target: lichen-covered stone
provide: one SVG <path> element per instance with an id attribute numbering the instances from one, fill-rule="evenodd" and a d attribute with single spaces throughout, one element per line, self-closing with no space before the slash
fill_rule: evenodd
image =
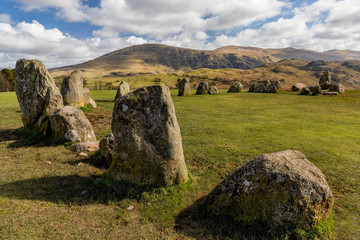
<path id="1" fill-rule="evenodd" d="M 96 102 L 91 98 L 91 94 L 89 89 L 87 88 L 83 88 L 83 92 L 85 105 L 91 104 L 95 109 L 97 106 Z"/>
<path id="2" fill-rule="evenodd" d="M 190 96 L 191 94 L 190 83 L 188 78 L 184 78 L 179 82 L 178 91 L 178 96 Z"/>
<path id="3" fill-rule="evenodd" d="M 99 143 L 100 151 L 101 154 L 105 161 L 105 165 L 108 167 L 110 166 L 113 160 L 113 156 L 114 140 L 114 135 L 111 133 L 102 138 Z"/>
<path id="4" fill-rule="evenodd" d="M 266 93 L 277 93 L 277 89 L 274 83 L 269 84 L 266 88 Z"/>
<path id="5" fill-rule="evenodd" d="M 196 95 L 207 94 L 209 89 L 209 85 L 208 82 L 202 81 L 199 85 L 196 92 Z"/>
<path id="6" fill-rule="evenodd" d="M 230 93 L 238 93 L 242 91 L 243 87 L 241 83 L 237 81 L 235 81 L 235 83 L 234 81 L 230 87 L 227 92 Z"/>
<path id="7" fill-rule="evenodd" d="M 138 185 L 148 185 L 163 186 L 183 183 L 188 180 L 188 174 L 184 159 L 180 129 L 176 117 L 173 102 L 168 87 L 162 86 L 150 86 L 138 89 L 116 100 L 112 117 L 112 130 L 114 138 L 113 161 L 109 169 L 108 174 L 113 178 L 120 181 L 126 181 Z"/>
<path id="8" fill-rule="evenodd" d="M 257 157 L 243 166 L 235 170 L 224 180 L 214 188 L 204 201 L 204 205 L 210 215 L 228 215 L 241 224 L 249 225 L 256 224 L 263 224 L 275 227 L 288 227 L 292 228 L 299 227 L 303 229 L 307 229 L 328 217 L 333 207 L 334 198 L 322 172 L 315 166 L 300 152 L 290 150 L 269 154 L 265 154 Z"/>
<path id="9" fill-rule="evenodd" d="M 116 92 L 115 100 L 129 93 L 130 91 L 130 85 L 125 81 L 123 81 L 118 85 L 117 90 L 117 94 Z"/>
<path id="10" fill-rule="evenodd" d="M 302 83 L 297 83 L 291 87 L 291 90 L 294 91 L 299 91 L 303 89 L 303 88 L 307 86 L 306 84 Z"/>
<path id="11" fill-rule="evenodd" d="M 15 71 L 15 90 L 20 106 L 24 127 L 41 132 L 44 134 L 51 134 L 51 129 L 49 116 L 63 107 L 63 100 L 60 92 L 53 79 L 44 65 L 39 60 L 32 60 L 22 59 L 17 61 Z"/>
<path id="12" fill-rule="evenodd" d="M 329 90 L 329 91 L 333 92 L 344 93 L 345 91 L 345 90 L 344 86 L 340 83 L 334 83 L 336 84 L 331 84 Z"/>
<path id="13" fill-rule="evenodd" d="M 319 86 L 320 84 L 321 89 L 329 89 L 331 85 L 331 74 L 328 70 L 327 72 L 324 72 L 319 81 Z"/>
<path id="14" fill-rule="evenodd" d="M 79 108 L 84 106 L 85 102 L 83 90 L 83 76 L 81 71 L 79 70 L 74 70 L 71 74 L 64 79 L 61 86 L 61 93 L 63 97 L 64 106 L 65 105 L 73 106 Z"/>
<path id="15" fill-rule="evenodd" d="M 208 92 L 208 94 L 213 95 L 218 94 L 218 90 L 216 86 L 210 86 Z"/>
<path id="16" fill-rule="evenodd" d="M 254 92 L 259 93 L 265 93 L 266 91 L 266 86 L 264 84 L 260 83 L 258 83 L 255 88 Z"/>
<path id="17" fill-rule="evenodd" d="M 311 95 L 312 94 L 311 90 L 307 87 L 303 87 L 301 90 L 300 95 Z"/>
<path id="18" fill-rule="evenodd" d="M 86 142 L 97 141 L 91 124 L 83 112 L 75 107 L 71 106 L 65 106 L 50 116 L 51 127 L 53 136 L 58 139 L 63 139 L 72 142 Z"/>

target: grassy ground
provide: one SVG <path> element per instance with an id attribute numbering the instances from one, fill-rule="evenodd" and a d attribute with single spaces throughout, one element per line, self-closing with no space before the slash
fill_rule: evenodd
<path id="1" fill-rule="evenodd" d="M 294 93 L 266 94 L 249 93 L 229 94 L 222 91 L 219 95 L 180 97 L 173 90 L 173 98 L 179 123 L 182 133 L 185 158 L 192 180 L 188 184 L 168 188 L 148 189 L 138 189 L 106 181 L 101 177 L 105 171 L 97 161 L 99 157 L 96 153 L 89 158 L 81 158 L 70 152 L 67 145 L 57 145 L 44 138 L 18 129 L 22 126 L 18 104 L 14 93 L 0 93 L 0 239 L 235 239 L 241 238 L 236 231 L 236 227 L 209 220 L 187 218 L 187 212 L 196 201 L 207 193 L 230 172 L 258 155 L 288 149 L 295 149 L 304 153 L 326 176 L 335 196 L 334 219 L 334 239 L 360 239 L 360 146 L 360 128 L 358 122 L 360 115 L 360 91 L 349 91 L 345 95 L 336 97 L 316 96 L 299 96 Z M 99 107 L 86 114 L 93 124 L 98 139 L 110 132 L 110 122 L 115 91 L 92 91 L 92 95 Z M 132 211 L 125 211 L 131 204 L 136 208 Z"/>

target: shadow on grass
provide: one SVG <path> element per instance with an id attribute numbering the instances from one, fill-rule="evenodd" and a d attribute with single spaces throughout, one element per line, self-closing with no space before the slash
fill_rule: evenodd
<path id="1" fill-rule="evenodd" d="M 175 228 L 179 233 L 197 239 L 252 239 L 256 240 L 261 239 L 298 239 L 298 238 L 286 230 L 276 229 L 261 223 L 250 225 L 252 226 L 242 224 L 234 221 L 230 216 L 209 216 L 204 206 L 204 201 L 206 197 L 202 197 L 194 203 L 183 210 L 176 218 L 176 223 Z"/>
<path id="2" fill-rule="evenodd" d="M 105 161 L 101 155 L 100 151 L 98 150 L 89 156 L 89 157 L 76 160 L 67 161 L 66 163 L 70 165 L 76 165 L 83 164 L 87 164 L 100 169 L 107 169 L 108 167 L 105 162 Z"/>
<path id="3" fill-rule="evenodd" d="M 113 103 L 116 101 L 114 100 L 106 100 L 102 99 L 104 100 L 96 100 L 96 102 L 100 102 L 109 103 Z"/>
<path id="4" fill-rule="evenodd" d="M 60 145 L 64 144 L 64 141 L 57 141 L 53 139 L 49 136 L 43 134 L 39 132 L 35 132 L 30 130 L 23 127 L 22 128 L 14 129 L 8 129 L 0 130 L 0 142 L 7 141 L 11 141 L 8 146 L 8 148 L 19 148 L 33 146 L 31 147 L 36 147 L 51 146 Z"/>
<path id="5" fill-rule="evenodd" d="M 105 177 L 100 178 L 95 176 L 89 177 L 84 177 L 76 175 L 71 175 L 67 176 L 56 176 L 30 179 L 18 181 L 6 184 L 0 186 L 0 196 L 6 197 L 11 199 L 32 200 L 38 200 L 70 205 L 82 205 L 94 203 L 99 203 L 106 204 L 113 201 L 120 201 L 125 198 L 129 198 L 133 199 L 140 198 L 142 193 L 150 188 L 145 188 L 136 187 L 131 184 L 127 183 L 109 182 L 105 180 Z"/>

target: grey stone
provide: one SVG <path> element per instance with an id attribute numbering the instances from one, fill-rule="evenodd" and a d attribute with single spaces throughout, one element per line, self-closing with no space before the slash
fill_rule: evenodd
<path id="1" fill-rule="evenodd" d="M 188 78 L 184 78 L 179 82 L 178 91 L 178 96 L 187 96 L 191 95 L 190 84 L 189 80 Z"/>
<path id="2" fill-rule="evenodd" d="M 300 95 L 311 95 L 312 93 L 308 87 L 303 87 L 300 93 Z"/>
<path id="3" fill-rule="evenodd" d="M 272 83 L 266 87 L 266 93 L 277 93 L 277 89 L 274 83 Z"/>
<path id="4" fill-rule="evenodd" d="M 29 129 L 42 132 L 44 134 L 51 134 L 51 129 L 49 116 L 63 107 L 63 100 L 60 92 L 53 79 L 44 65 L 39 60 L 32 60 L 22 59 L 17 61 L 15 71 L 15 89 L 22 114 L 22 119 L 24 126 Z"/>
<path id="5" fill-rule="evenodd" d="M 251 84 L 250 84 L 248 92 L 254 92 L 256 87 L 256 85 L 257 84 L 253 83 Z"/>
<path id="6" fill-rule="evenodd" d="M 321 89 L 329 89 L 331 85 L 331 74 L 328 70 L 326 73 L 325 71 L 319 81 L 319 86 L 320 84 Z"/>
<path id="7" fill-rule="evenodd" d="M 116 92 L 115 100 L 129 93 L 130 91 L 130 85 L 125 81 L 123 81 L 118 85 L 117 90 L 117 94 Z"/>
<path id="8" fill-rule="evenodd" d="M 64 106 L 65 105 L 73 106 L 79 108 L 84 106 L 85 105 L 85 101 L 83 91 L 83 79 L 82 72 L 79 70 L 74 70 L 70 75 L 63 80 L 61 87 L 61 93 L 63 97 Z"/>
<path id="9" fill-rule="evenodd" d="M 340 83 L 334 83 L 336 84 L 331 84 L 329 90 L 329 91 L 333 92 L 344 93 L 345 91 L 345 90 L 344 86 Z"/>
<path id="10" fill-rule="evenodd" d="M 322 90 L 320 86 L 308 86 L 307 88 L 311 91 L 312 95 L 315 95 L 322 94 Z"/>
<path id="11" fill-rule="evenodd" d="M 208 94 L 213 95 L 218 94 L 218 90 L 216 86 L 210 86 L 208 90 Z"/>
<path id="12" fill-rule="evenodd" d="M 274 227 L 292 228 L 299 227 L 302 229 L 307 229 L 325 219 L 329 216 L 333 206 L 334 198 L 322 172 L 314 165 L 300 152 L 290 150 L 269 154 L 265 154 L 257 157 L 234 171 L 224 180 L 214 188 L 204 201 L 204 205 L 209 213 L 213 215 L 228 215 L 241 224 L 249 225 L 256 224 L 265 224 Z"/>
<path id="13" fill-rule="evenodd" d="M 275 86 L 277 90 L 283 89 L 282 88 L 282 86 L 281 81 L 277 80 L 272 83 L 275 85 Z"/>
<path id="14" fill-rule="evenodd" d="M 242 91 L 243 87 L 241 83 L 237 81 L 235 81 L 235 83 L 234 81 L 230 87 L 227 92 L 230 93 L 238 93 Z"/>
<path id="15" fill-rule="evenodd" d="M 112 119 L 112 130 L 114 138 L 113 161 L 108 171 L 109 176 L 119 181 L 126 181 L 138 185 L 147 185 L 164 186 L 185 183 L 188 179 L 188 174 L 184 159 L 180 129 L 176 117 L 173 102 L 168 87 L 162 86 L 150 86 L 138 89 L 117 100 L 115 104 Z"/>
<path id="16" fill-rule="evenodd" d="M 89 89 L 87 88 L 83 88 L 83 92 L 85 105 L 89 105 L 90 103 L 95 109 L 97 106 L 97 105 L 95 101 L 91 98 L 91 94 Z"/>
<path id="17" fill-rule="evenodd" d="M 303 89 L 305 86 L 306 88 L 306 84 L 302 83 L 297 83 L 291 87 L 291 90 L 294 91 L 299 91 Z"/>
<path id="18" fill-rule="evenodd" d="M 53 136 L 58 139 L 63 139 L 72 142 L 86 142 L 95 141 L 96 139 L 92 126 L 89 121 L 81 110 L 76 108 L 72 106 L 65 106 L 50 116 L 51 127 Z"/>
<path id="19" fill-rule="evenodd" d="M 196 92 L 196 95 L 207 94 L 209 89 L 209 85 L 208 82 L 201 81 L 199 85 Z"/>
<path id="20" fill-rule="evenodd" d="M 260 83 L 258 83 L 255 88 L 254 92 L 259 93 L 265 93 L 266 91 L 266 86 L 264 84 Z"/>
<path id="21" fill-rule="evenodd" d="M 99 143 L 100 152 L 105 161 L 105 164 L 108 168 L 110 166 L 113 160 L 113 156 L 114 140 L 114 135 L 111 133 L 102 138 Z"/>

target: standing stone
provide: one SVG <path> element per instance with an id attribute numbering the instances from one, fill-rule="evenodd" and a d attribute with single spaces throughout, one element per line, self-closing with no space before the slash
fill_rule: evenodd
<path id="1" fill-rule="evenodd" d="M 20 105 L 24 127 L 41 132 L 44 134 L 51 134 L 51 129 L 49 116 L 63 107 L 63 100 L 60 92 L 53 79 L 43 64 L 37 60 L 32 60 L 22 59 L 16 62 L 15 77 L 15 90 Z"/>
<path id="2" fill-rule="evenodd" d="M 256 86 L 256 87 L 254 91 L 254 92 L 259 93 L 265 93 L 266 91 L 266 86 L 264 84 L 260 83 L 259 82 Z"/>
<path id="3" fill-rule="evenodd" d="M 250 86 L 248 92 L 255 92 L 256 85 L 257 84 L 254 83 L 250 84 Z"/>
<path id="4" fill-rule="evenodd" d="M 125 95 L 130 92 L 130 88 L 129 84 L 125 81 L 123 81 L 118 85 L 117 90 L 117 92 L 115 97 L 115 101 L 120 97 L 124 96 Z"/>
<path id="5" fill-rule="evenodd" d="M 83 79 L 82 72 L 78 69 L 73 71 L 70 75 L 63 80 L 61 87 L 61 93 L 63 97 L 64 106 L 65 105 L 73 106 L 79 108 L 84 106 L 85 105 L 85 101 L 83 91 Z"/>
<path id="6" fill-rule="evenodd" d="M 320 84 L 321 89 L 329 89 L 331 85 L 331 74 L 328 70 L 326 73 L 325 71 L 319 81 L 319 86 Z"/>
<path id="7" fill-rule="evenodd" d="M 314 165 L 300 152 L 290 150 L 269 154 L 265 154 L 257 157 L 234 171 L 224 180 L 214 188 L 204 201 L 204 205 L 208 212 L 213 215 L 228 215 L 241 224 L 250 225 L 259 225 L 276 227 L 288 229 L 294 229 L 298 227 L 301 229 L 307 229 L 327 218 L 332 210 L 334 198 L 322 172 Z"/>
<path id="8" fill-rule="evenodd" d="M 208 90 L 209 90 L 209 86 L 208 82 L 201 81 L 199 85 L 196 92 L 196 95 L 207 94 Z"/>
<path id="9" fill-rule="evenodd" d="M 130 182 L 136 185 L 147 185 L 164 186 L 185 183 L 188 179 L 188 174 L 184 159 L 180 129 L 176 117 L 173 102 L 168 87 L 162 86 L 150 86 L 138 89 L 117 100 L 115 104 L 112 119 L 112 131 L 114 135 L 114 139 L 113 162 L 108 172 L 111 177 L 119 181 L 125 181 Z"/>
<path id="10" fill-rule="evenodd" d="M 272 83 L 275 85 L 275 86 L 277 90 L 283 89 L 282 88 L 282 86 L 281 81 L 277 80 Z"/>
<path id="11" fill-rule="evenodd" d="M 312 93 L 308 87 L 303 87 L 300 93 L 300 95 L 311 95 Z"/>
<path id="12" fill-rule="evenodd" d="M 91 98 L 91 94 L 89 89 L 87 88 L 83 88 L 83 92 L 85 105 L 91 104 L 95 109 L 97 106 L 96 102 Z"/>
<path id="13" fill-rule="evenodd" d="M 91 124 L 83 112 L 83 111 L 72 106 L 65 106 L 50 116 L 51 125 L 53 136 L 58 139 L 66 140 L 72 142 L 88 142 L 97 141 Z"/>
<path id="14" fill-rule="evenodd" d="M 277 93 L 277 89 L 274 83 L 272 83 L 266 87 L 266 93 Z"/>
<path id="15" fill-rule="evenodd" d="M 114 135 L 111 133 L 102 138 L 99 143 L 100 151 L 100 152 L 102 156 L 105 160 L 105 164 L 108 168 L 110 166 L 113 160 L 113 156 L 114 140 Z"/>
<path id="16" fill-rule="evenodd" d="M 235 81 L 235 83 L 234 81 L 230 87 L 227 92 L 230 93 L 238 93 L 242 91 L 243 87 L 241 83 L 237 81 Z"/>
<path id="17" fill-rule="evenodd" d="M 208 94 L 212 95 L 217 94 L 218 94 L 218 90 L 216 86 L 210 86 L 209 91 L 208 89 Z"/>
<path id="18" fill-rule="evenodd" d="M 178 96 L 189 96 L 191 95 L 190 84 L 189 80 L 188 78 L 184 78 L 179 82 L 178 91 Z"/>
<path id="19" fill-rule="evenodd" d="M 340 83 L 334 83 L 336 84 L 331 84 L 330 87 L 329 91 L 341 93 L 344 93 L 345 91 L 345 90 L 344 86 Z"/>
<path id="20" fill-rule="evenodd" d="M 306 88 L 306 84 L 302 83 L 297 83 L 291 87 L 291 90 L 294 91 L 299 91 L 303 89 L 305 86 Z"/>

